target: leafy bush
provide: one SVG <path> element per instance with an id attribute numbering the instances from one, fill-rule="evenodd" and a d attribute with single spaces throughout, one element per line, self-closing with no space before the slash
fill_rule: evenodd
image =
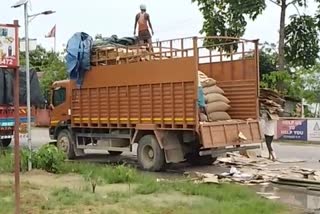
<path id="1" fill-rule="evenodd" d="M 57 148 L 56 146 L 47 144 L 47 145 L 42 146 L 37 152 L 33 154 L 32 159 L 33 164 L 34 168 L 42 169 L 52 173 L 57 173 L 61 171 L 61 168 L 65 159 L 66 158 L 64 153 Z"/>

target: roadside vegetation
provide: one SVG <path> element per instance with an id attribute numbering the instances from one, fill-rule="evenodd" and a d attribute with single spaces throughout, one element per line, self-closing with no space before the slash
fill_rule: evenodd
<path id="1" fill-rule="evenodd" d="M 286 207 L 278 203 L 266 200 L 258 196 L 251 190 L 243 186 L 226 184 L 215 185 L 211 184 L 195 184 L 190 181 L 176 179 L 159 181 L 153 176 L 139 172 L 135 169 L 124 165 L 112 166 L 108 165 L 73 162 L 65 161 L 63 154 L 53 146 L 46 145 L 33 154 L 32 162 L 37 169 L 30 172 L 26 172 L 27 153 L 22 150 L 21 167 L 22 172 L 21 183 L 22 213 L 147 213 L 221 213 L 225 214 L 258 213 L 290 213 Z M 0 156 L 0 213 L 6 214 L 14 212 L 13 193 L 13 155 L 11 151 L 3 151 Z"/>

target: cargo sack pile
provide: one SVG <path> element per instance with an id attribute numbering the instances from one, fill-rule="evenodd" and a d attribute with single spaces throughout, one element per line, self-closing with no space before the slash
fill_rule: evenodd
<path id="1" fill-rule="evenodd" d="M 212 78 L 208 78 L 203 72 L 199 71 L 198 72 L 199 83 L 203 89 L 204 97 L 205 95 L 206 107 L 206 111 L 208 118 L 209 121 L 213 121 L 230 120 L 231 118 L 227 112 L 230 108 L 230 100 L 226 97 L 224 95 L 224 91 L 220 88 L 217 85 L 217 81 Z M 202 115 L 201 118 L 202 120 Z"/>
<path id="2" fill-rule="evenodd" d="M 155 57 L 151 55 L 146 46 L 142 45 L 142 46 L 138 45 L 138 37 L 128 37 L 118 38 L 115 34 L 110 37 L 102 37 L 102 35 L 97 35 L 93 41 L 93 45 L 91 59 L 91 65 L 111 65 L 132 63 L 142 61 L 146 61 L 155 60 Z"/>

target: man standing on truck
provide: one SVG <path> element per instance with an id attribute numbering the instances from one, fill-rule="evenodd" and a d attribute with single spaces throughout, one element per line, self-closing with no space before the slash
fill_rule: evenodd
<path id="1" fill-rule="evenodd" d="M 152 44 L 152 39 L 149 29 L 150 26 L 150 28 L 153 36 L 154 34 L 154 33 L 150 19 L 150 17 L 148 13 L 146 11 L 146 5 L 142 4 L 140 7 L 141 12 L 136 15 L 135 20 L 134 31 L 134 35 L 136 35 L 136 31 L 137 25 L 138 23 L 138 34 L 139 44 L 141 44 L 141 45 L 146 43 L 149 44 L 149 48 L 153 51 Z"/>

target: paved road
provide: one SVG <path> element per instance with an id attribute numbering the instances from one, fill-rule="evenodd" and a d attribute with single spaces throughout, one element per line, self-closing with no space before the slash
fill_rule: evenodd
<path id="1" fill-rule="evenodd" d="M 274 145 L 274 150 L 276 151 L 278 159 L 284 162 L 283 165 L 290 166 L 297 166 L 310 168 L 320 170 L 320 145 L 314 144 L 291 143 L 289 142 L 283 143 L 275 142 Z M 33 148 L 39 148 L 40 146 L 50 142 L 49 134 L 48 129 L 44 128 L 32 128 L 32 144 Z M 92 155 L 97 151 L 91 150 L 85 152 L 91 154 L 85 158 L 89 160 L 100 162 L 109 162 L 106 157 L 107 151 L 98 151 L 99 155 Z M 135 152 L 131 153 L 127 153 L 126 156 L 128 157 L 122 157 L 122 161 L 123 159 L 134 161 Z M 206 167 L 202 168 L 196 168 L 197 170 L 202 171 L 207 171 L 214 172 L 216 169 L 212 167 Z M 24 137 L 20 139 L 21 144 L 25 147 L 27 147 L 27 139 Z M 265 158 L 267 155 L 266 146 L 264 144 L 262 154 Z M 305 161 L 301 163 L 296 163 L 300 161 Z M 295 163 L 288 163 L 293 162 Z"/>
<path id="2" fill-rule="evenodd" d="M 33 127 L 32 129 L 31 140 L 33 148 L 38 148 L 47 143 L 50 142 L 49 133 L 48 129 L 46 128 L 35 128 Z M 20 144 L 22 144 L 24 148 L 28 146 L 27 142 L 27 138 L 25 134 L 24 136 L 20 136 Z"/>
<path id="3" fill-rule="evenodd" d="M 283 143 L 275 142 L 273 145 L 279 159 L 282 160 L 289 161 L 300 160 L 304 160 L 310 163 L 319 163 L 318 165 L 320 166 L 319 160 L 320 160 L 320 145 L 314 144 L 291 143 L 289 142 Z M 42 145 L 48 143 L 50 140 L 49 136 L 48 129 L 44 128 L 32 128 L 32 144 L 34 148 L 38 148 Z M 20 138 L 20 142 L 25 148 L 27 145 L 27 138 L 25 137 Z M 265 145 L 263 145 L 263 151 L 262 153 L 265 157 L 267 154 Z"/>
<path id="4" fill-rule="evenodd" d="M 292 159 L 290 158 L 301 159 L 306 160 L 312 162 L 316 161 L 317 163 L 320 159 L 320 143 L 319 145 L 315 144 L 311 144 L 295 143 L 285 142 L 287 143 L 275 143 L 275 144 L 274 148 L 277 153 L 279 158 L 286 159 Z"/>

